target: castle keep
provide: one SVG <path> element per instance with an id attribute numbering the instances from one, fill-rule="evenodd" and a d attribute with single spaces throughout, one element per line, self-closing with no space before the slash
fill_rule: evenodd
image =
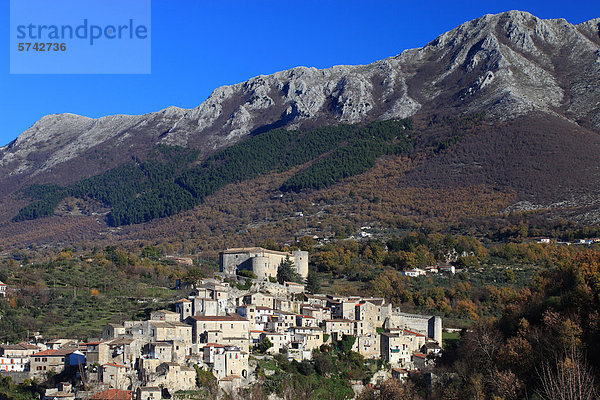
<path id="1" fill-rule="evenodd" d="M 287 257 L 293 262 L 295 271 L 305 280 L 308 275 L 308 252 L 299 250 L 291 252 L 284 252 L 269 250 L 258 247 L 250 248 L 236 248 L 226 250 L 220 253 L 220 271 L 232 276 L 236 275 L 237 270 L 249 270 L 254 272 L 259 279 L 267 279 L 270 277 L 276 277 L 280 263 Z"/>

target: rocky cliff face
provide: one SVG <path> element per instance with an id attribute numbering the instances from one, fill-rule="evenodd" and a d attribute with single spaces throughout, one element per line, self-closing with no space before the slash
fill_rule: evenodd
<path id="1" fill-rule="evenodd" d="M 308 127 L 329 123 L 401 118 L 417 114 L 446 112 L 461 113 L 485 110 L 489 115 L 500 120 L 512 119 L 534 111 L 548 113 L 600 132 L 600 18 L 577 25 L 570 24 L 563 19 L 543 20 L 524 12 L 512 11 L 496 15 L 487 15 L 464 24 L 442 35 L 423 48 L 407 50 L 399 55 L 364 66 L 337 66 L 323 70 L 300 67 L 266 76 L 259 76 L 239 84 L 218 88 L 198 107 L 188 110 L 174 107 L 141 116 L 111 116 L 95 119 L 69 114 L 51 115 L 41 119 L 9 145 L 0 149 L 0 175 L 15 188 L 15 182 L 54 181 L 68 182 L 119 164 L 159 143 L 201 148 L 205 154 L 233 143 L 250 134 L 264 131 L 274 127 Z"/>

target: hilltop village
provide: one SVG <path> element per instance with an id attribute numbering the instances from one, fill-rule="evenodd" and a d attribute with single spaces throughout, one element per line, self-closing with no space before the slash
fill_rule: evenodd
<path id="1" fill-rule="evenodd" d="M 292 282 L 277 283 L 276 279 L 279 267 L 287 262 L 293 263 L 294 272 L 304 280 L 308 274 L 308 253 L 301 251 L 289 253 L 256 248 L 241 248 L 223 251 L 220 255 L 220 273 L 214 278 L 202 280 L 190 288 L 189 296 L 176 301 L 171 310 L 152 311 L 148 320 L 123 322 L 104 326 L 101 338 L 80 341 L 63 338 L 42 342 L 27 342 L 0 346 L 0 371 L 17 379 L 35 378 L 42 382 L 51 375 L 59 374 L 79 376 L 83 384 L 78 391 L 66 382 L 46 391 L 45 399 L 123 399 L 154 400 L 197 389 L 197 375 L 203 371 L 212 373 L 221 388 L 227 391 L 249 386 L 257 380 L 257 358 L 266 358 L 278 354 L 285 354 L 289 360 L 311 360 L 314 351 L 331 346 L 347 345 L 366 359 L 380 359 L 385 361 L 381 370 L 373 378 L 375 384 L 389 378 L 405 379 L 411 371 L 423 369 L 442 351 L 442 321 L 440 317 L 402 313 L 383 298 L 338 296 L 331 294 L 307 294 L 303 284 Z M 224 279 L 237 277 L 245 282 L 249 273 L 255 277 L 249 289 L 243 290 Z"/>

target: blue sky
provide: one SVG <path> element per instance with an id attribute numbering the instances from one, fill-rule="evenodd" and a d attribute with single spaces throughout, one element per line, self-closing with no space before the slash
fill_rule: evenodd
<path id="1" fill-rule="evenodd" d="M 260 74 L 268 74 L 300 65 L 321 68 L 339 64 L 363 64 L 398 54 L 408 48 L 423 46 L 440 34 L 464 22 L 487 13 L 496 13 L 513 9 L 528 11 L 541 18 L 565 18 L 573 24 L 600 17 L 600 1 L 426 1 L 397 1 L 259 0 L 230 1 L 226 0 L 152 0 L 152 73 L 144 75 L 9 75 L 9 0 L 0 0 L 0 22 L 4 27 L 4 40 L 0 40 L 0 115 L 2 122 L 0 145 L 8 143 L 44 115 L 67 112 L 94 117 L 116 114 L 140 114 L 154 111 L 173 105 L 192 109 L 204 101 L 216 87 L 243 81 Z"/>

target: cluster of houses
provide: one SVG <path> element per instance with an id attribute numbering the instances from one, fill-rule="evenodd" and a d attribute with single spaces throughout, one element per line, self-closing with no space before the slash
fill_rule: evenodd
<path id="1" fill-rule="evenodd" d="M 212 372 L 221 388 L 231 388 L 251 384 L 256 378 L 255 372 L 256 364 L 250 360 L 250 354 L 260 349 L 270 354 L 283 353 L 293 360 L 311 360 L 314 350 L 329 344 L 334 345 L 346 335 L 355 337 L 353 350 L 368 358 L 381 358 L 389 363 L 398 378 L 406 376 L 407 370 L 423 368 L 441 349 L 442 320 L 438 317 L 404 314 L 382 298 L 305 294 L 302 285 L 291 283 L 279 284 L 257 278 L 249 291 L 242 292 L 234 285 L 215 279 L 206 279 L 194 288 L 188 296 L 177 301 L 173 310 L 158 310 L 151 313 L 148 320 L 105 325 L 101 338 L 82 342 L 66 339 L 58 339 L 43 344 L 24 343 L 0 346 L 0 371 L 6 365 L 5 371 L 28 371 L 29 376 L 45 378 L 49 372 L 60 373 L 70 370 L 80 374 L 87 388 L 95 388 L 86 398 L 102 399 L 109 394 L 125 399 L 156 400 L 168 393 L 196 389 L 196 368 Z M 67 384 L 66 389 L 57 388 L 48 392 L 46 398 L 78 398 Z M 268 257 L 261 253 L 260 271 L 270 271 Z M 294 257 L 306 257 L 304 253 Z"/>
<path id="2" fill-rule="evenodd" d="M 418 268 L 402 271 L 403 275 L 411 277 L 415 277 L 428 275 L 441 273 L 456 274 L 456 269 L 454 265 L 448 264 L 441 264 L 443 265 L 425 267 L 424 269 Z"/>

